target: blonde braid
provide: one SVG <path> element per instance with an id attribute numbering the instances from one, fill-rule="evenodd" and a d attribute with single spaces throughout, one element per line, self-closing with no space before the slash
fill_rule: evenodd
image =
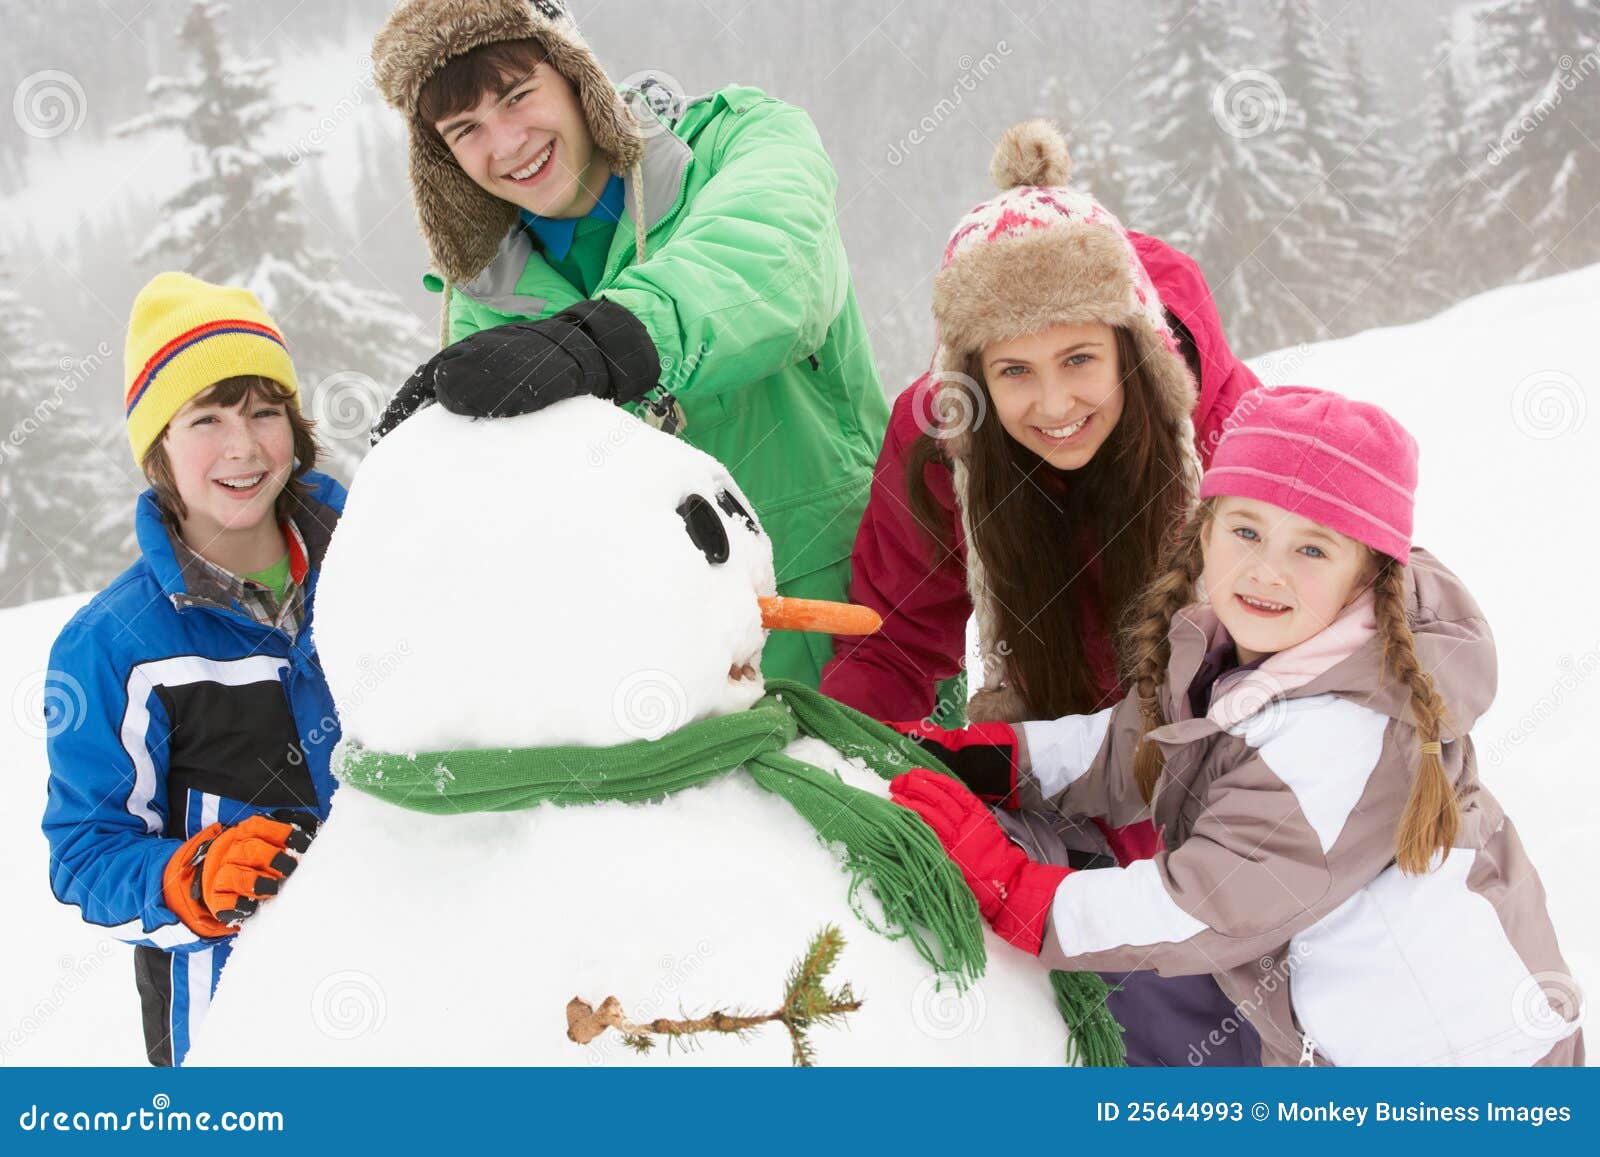
<path id="1" fill-rule="evenodd" d="M 1396 861 L 1403 872 L 1412 876 L 1428 872 L 1435 851 L 1450 851 L 1459 826 L 1459 808 L 1455 793 L 1444 771 L 1440 749 L 1441 737 L 1447 722 L 1447 709 L 1429 674 L 1421 668 L 1416 656 L 1413 635 L 1407 621 L 1405 602 L 1405 567 L 1395 559 L 1384 557 L 1374 584 L 1376 618 L 1386 674 L 1410 690 L 1412 715 L 1421 750 L 1417 772 L 1400 822 L 1396 839 Z"/>
<path id="2" fill-rule="evenodd" d="M 1203 568 L 1202 537 L 1212 518 L 1212 505 L 1207 501 L 1171 536 L 1164 550 L 1157 574 L 1141 593 L 1123 636 L 1123 653 L 1127 683 L 1138 697 L 1142 719 L 1141 738 L 1135 750 L 1133 766 L 1134 781 L 1146 803 L 1150 802 L 1164 764 L 1159 746 L 1143 738 L 1165 722 L 1157 692 L 1164 683 L 1171 652 L 1168 637 L 1173 616 L 1194 600 L 1195 582 Z"/>

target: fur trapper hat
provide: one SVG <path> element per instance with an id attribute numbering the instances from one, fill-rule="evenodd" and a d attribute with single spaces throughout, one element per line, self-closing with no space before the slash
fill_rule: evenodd
<path id="1" fill-rule="evenodd" d="M 525 39 L 537 41 L 553 67 L 574 87 L 597 149 L 608 158 L 614 172 L 628 173 L 643 154 L 643 138 L 637 123 L 579 31 L 564 0 L 405 0 L 393 13 L 375 38 L 372 51 L 374 78 L 385 100 L 405 117 L 409 128 L 410 179 L 418 223 L 437 271 L 451 282 L 468 282 L 486 267 L 519 215 L 516 206 L 485 191 L 464 173 L 433 126 L 418 119 L 418 104 L 424 84 L 449 60 L 486 44 Z"/>

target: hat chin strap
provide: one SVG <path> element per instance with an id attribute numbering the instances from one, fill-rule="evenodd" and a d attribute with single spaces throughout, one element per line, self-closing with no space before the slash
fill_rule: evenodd
<path id="1" fill-rule="evenodd" d="M 646 257 L 646 237 L 647 231 L 643 217 L 643 207 L 645 203 L 645 191 L 642 161 L 637 159 L 630 166 L 628 180 L 633 183 L 635 194 L 635 209 L 633 214 L 636 246 L 635 263 L 642 263 Z"/>

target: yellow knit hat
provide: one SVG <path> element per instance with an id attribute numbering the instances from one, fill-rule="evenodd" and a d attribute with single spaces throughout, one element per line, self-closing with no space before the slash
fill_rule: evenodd
<path id="1" fill-rule="evenodd" d="M 164 272 L 153 278 L 137 295 L 130 318 L 125 349 L 126 411 L 129 440 L 136 462 L 141 463 L 147 450 L 159 438 L 175 413 L 191 400 L 220 381 L 236 376 L 258 375 L 278 382 L 290 390 L 292 404 L 299 405 L 297 377 L 282 335 L 255 295 L 244 289 L 211 284 L 184 273 Z"/>

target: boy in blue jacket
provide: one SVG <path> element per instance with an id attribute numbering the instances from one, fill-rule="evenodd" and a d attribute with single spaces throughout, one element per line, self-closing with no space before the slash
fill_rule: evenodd
<path id="1" fill-rule="evenodd" d="M 151 484 L 136 503 L 136 528 L 141 558 L 69 621 L 52 648 L 47 688 L 50 779 L 44 821 L 54 894 L 133 946 L 148 1058 L 155 1065 L 181 1064 L 213 993 L 239 924 L 276 894 L 327 813 L 334 786 L 328 761 L 339 730 L 332 699 L 311 645 L 311 609 L 318 570 L 346 495 L 338 482 L 314 471 L 317 449 L 310 421 L 301 414 L 295 373 L 282 335 L 252 293 L 166 272 L 153 279 L 136 298 L 128 331 L 126 415 L 131 448 Z"/>

